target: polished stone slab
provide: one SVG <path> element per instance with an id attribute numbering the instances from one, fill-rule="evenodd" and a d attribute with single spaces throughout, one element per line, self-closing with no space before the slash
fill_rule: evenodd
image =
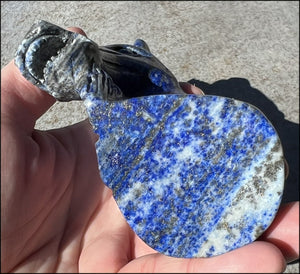
<path id="1" fill-rule="evenodd" d="M 265 116 L 257 109 L 248 104 L 228 98 L 215 96 L 177 95 L 161 95 L 135 98 L 119 102 L 105 102 L 92 96 L 85 101 L 90 118 L 99 139 L 96 146 L 101 177 L 106 185 L 111 188 L 120 209 L 130 225 L 140 238 L 154 249 L 167 255 L 178 257 L 208 257 L 224 253 L 252 242 L 269 226 L 277 212 L 282 197 L 284 177 L 284 164 L 282 148 L 277 133 Z"/>

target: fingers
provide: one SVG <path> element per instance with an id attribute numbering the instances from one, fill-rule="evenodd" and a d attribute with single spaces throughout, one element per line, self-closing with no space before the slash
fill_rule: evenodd
<path id="1" fill-rule="evenodd" d="M 66 29 L 72 32 L 78 33 L 82 35 L 87 36 L 85 32 L 80 28 L 76 27 L 70 27 Z"/>
<path id="2" fill-rule="evenodd" d="M 233 273 L 264 273 L 268 272 L 275 273 L 283 272 L 286 266 L 285 261 L 279 249 L 278 249 L 272 244 L 264 242 L 255 242 L 253 243 L 225 254 L 209 258 L 197 258 L 189 259 L 168 257 L 161 254 L 153 254 L 144 256 L 132 261 L 121 269 L 120 272 L 134 273 L 145 272 L 151 273 L 156 272 L 161 273 L 165 272 L 172 273 L 170 272 L 183 273 Z"/>
<path id="3" fill-rule="evenodd" d="M 180 82 L 179 84 L 180 86 L 183 90 L 185 92 L 188 94 L 205 95 L 203 91 L 197 87 L 188 83 L 184 82 Z"/>
<path id="4" fill-rule="evenodd" d="M 295 260 L 299 258 L 299 201 L 297 202 L 293 202 L 286 204 L 282 205 L 276 216 L 276 217 L 271 225 L 263 235 L 260 239 L 261 240 L 267 241 L 277 246 L 281 251 L 288 262 Z"/>

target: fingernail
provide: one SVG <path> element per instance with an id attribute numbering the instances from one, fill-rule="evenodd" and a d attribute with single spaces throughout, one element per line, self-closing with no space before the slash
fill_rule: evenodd
<path id="1" fill-rule="evenodd" d="M 189 83 L 185 82 L 181 82 L 179 83 L 181 87 L 184 91 L 185 92 L 189 94 L 201 95 L 205 95 L 203 91 L 200 88 L 196 87 L 193 83 L 193 85 Z"/>

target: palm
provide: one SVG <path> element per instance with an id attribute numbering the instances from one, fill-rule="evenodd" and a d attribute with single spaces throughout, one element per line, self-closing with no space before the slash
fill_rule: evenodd
<path id="1" fill-rule="evenodd" d="M 3 220 L 1 233 L 2 271 L 51 272 L 72 272 L 76 271 L 87 272 L 105 272 L 126 271 L 131 272 L 148 271 L 197 271 L 227 271 L 232 272 L 257 270 L 257 266 L 253 265 L 253 256 L 265 262 L 258 271 L 271 270 L 280 272 L 285 265 L 283 255 L 292 256 L 285 250 L 279 250 L 275 245 L 265 242 L 257 242 L 224 255 L 209 259 L 176 259 L 159 254 L 142 242 L 130 228 L 120 212 L 112 196 L 112 192 L 100 181 L 94 145 L 96 137 L 92 132 L 88 120 L 67 128 L 45 132 L 34 130 L 34 121 L 48 109 L 54 102 L 53 98 L 28 83 L 20 74 L 12 62 L 2 72 L 1 88 L 2 92 L 1 115 L 2 128 L 1 135 L 2 162 L 1 211 Z"/>
<path id="2" fill-rule="evenodd" d="M 14 270 L 25 268 L 33 271 L 41 266 L 43 270 L 75 271 L 79 268 L 86 269 L 98 264 L 97 257 L 104 259 L 104 255 L 112 258 L 117 257 L 113 264 L 108 264 L 113 271 L 121 267 L 118 260 L 124 263 L 123 259 L 130 255 L 130 239 L 134 239 L 133 234 L 119 212 L 109 189 L 101 182 L 97 165 L 94 143 L 96 139 L 87 121 L 80 123 L 69 128 L 44 132 L 33 130 L 26 132 L 13 117 L 9 117 L 4 114 L 2 118 L 2 151 L 13 159 L 12 164 L 8 163 L 7 159 L 3 158 L 3 179 L 10 178 L 15 174 L 9 185 L 4 187 L 3 192 L 12 194 L 4 197 L 3 203 L 8 203 L 13 206 L 3 208 L 3 216 L 9 216 L 8 221 L 3 228 L 2 243 L 7 257 L 4 263 L 7 267 L 15 265 L 12 254 L 18 254 L 19 264 Z M 14 245 L 15 239 L 11 236 L 15 233 L 21 236 L 18 245 Z M 43 266 L 35 263 L 37 256 Z M 107 252 L 100 257 L 101 249 Z M 103 241 L 109 241 L 104 249 Z M 18 149 L 12 150 L 12 143 Z"/>

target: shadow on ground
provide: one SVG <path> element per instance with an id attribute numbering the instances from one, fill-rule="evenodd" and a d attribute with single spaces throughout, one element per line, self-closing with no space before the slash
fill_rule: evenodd
<path id="1" fill-rule="evenodd" d="M 233 98 L 239 100 L 249 103 L 260 109 L 271 122 L 277 131 L 281 140 L 285 156 L 289 166 L 289 175 L 285 183 L 285 187 L 282 202 L 299 201 L 299 131 L 299 124 L 294 123 L 289 121 L 284 118 L 284 114 L 278 110 L 277 106 L 260 91 L 252 87 L 247 79 L 241 78 L 231 78 L 227 80 L 220 80 L 212 84 L 209 84 L 205 82 L 194 79 L 192 79 L 188 82 L 195 85 L 204 91 L 204 93 L 208 95 L 215 95 Z"/>

